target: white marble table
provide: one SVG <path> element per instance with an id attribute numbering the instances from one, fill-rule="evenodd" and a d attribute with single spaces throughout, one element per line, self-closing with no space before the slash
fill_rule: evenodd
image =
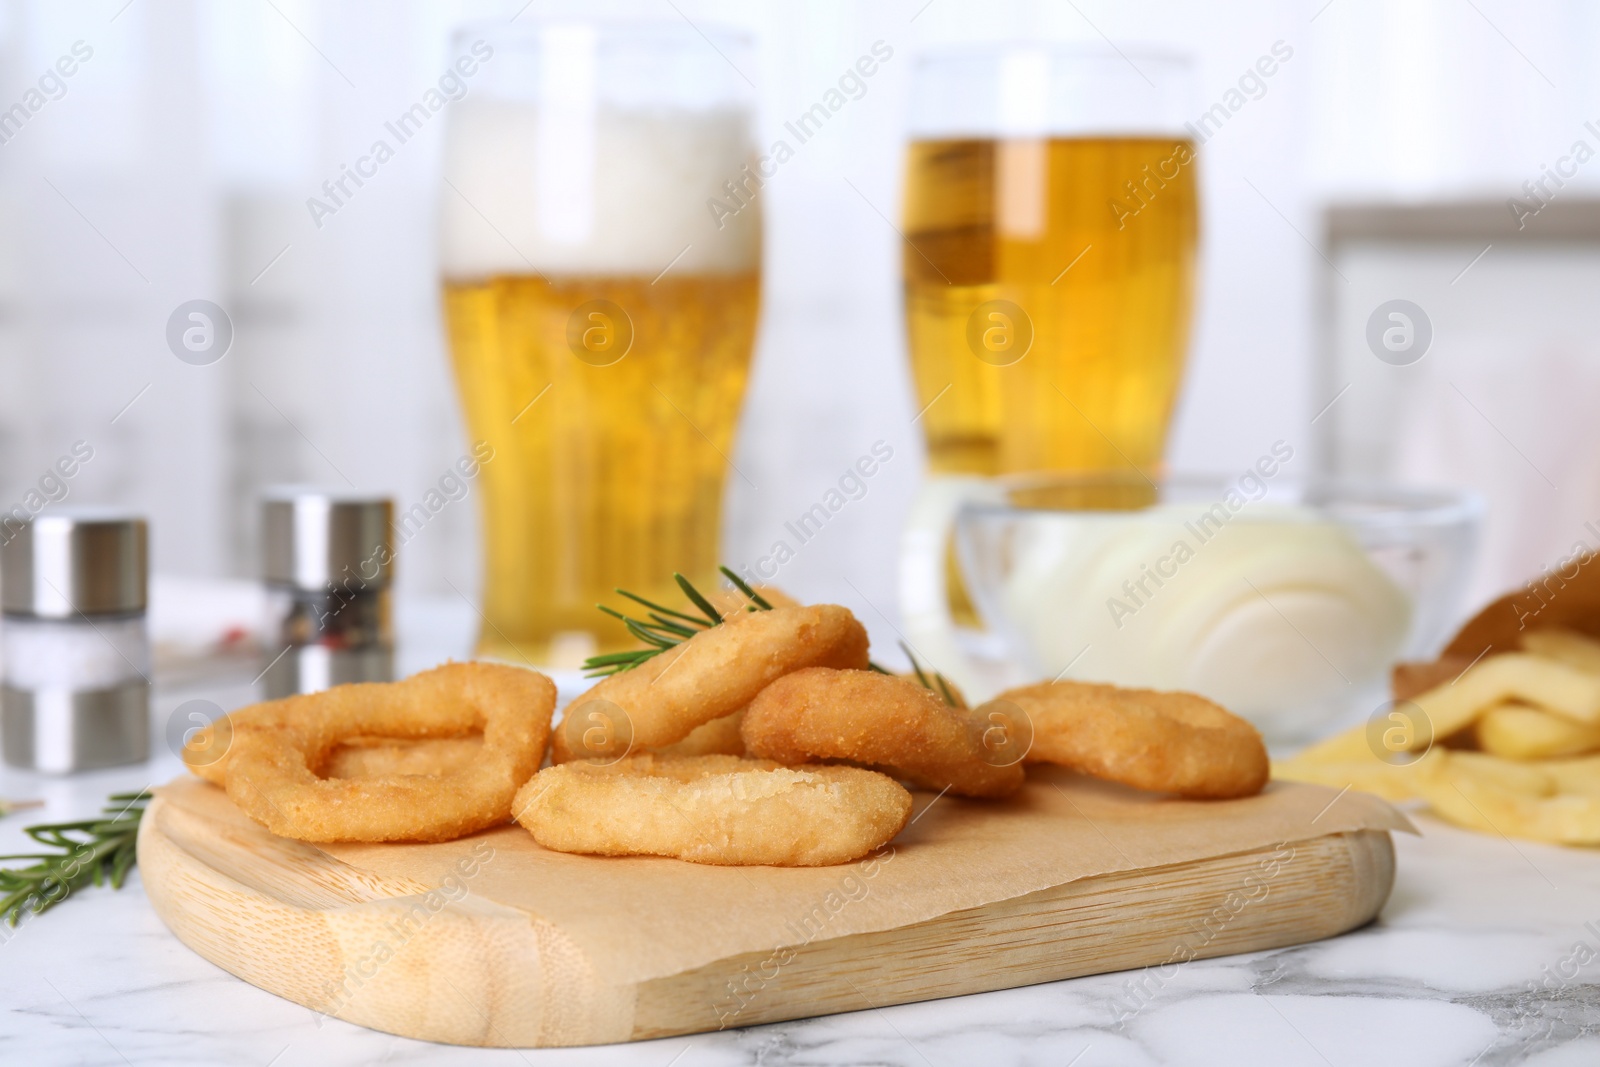
<path id="1" fill-rule="evenodd" d="M 646 1067 L 709 1067 L 727 1064 L 890 1064 L 908 1067 L 1183 1064 L 1460 1067 L 1529 1062 L 1547 1066 L 1600 1064 L 1600 851 L 1567 850 L 1470 834 L 1421 817 L 1422 837 L 1398 836 L 1399 872 L 1394 894 L 1376 924 L 1337 939 L 1288 949 L 1191 963 L 1166 980 L 1146 977 L 1147 1002 L 1119 1027 L 1136 973 L 1106 975 L 968 997 L 849 1014 L 626 1046 L 540 1051 L 458 1049 L 399 1038 L 325 1018 L 231 977 L 182 946 L 153 914 L 135 874 L 121 892 L 89 888 L 0 938 L 0 1063 L 9 1064 L 444 1064 L 637 1064 Z M 0 819 L 0 851 L 22 848 L 21 825 L 91 815 L 108 794 L 170 780 L 182 769 L 158 735 L 150 764 L 61 780 L 0 769 L 0 797 L 42 797 L 48 808 Z M 247 700 L 250 690 L 239 683 L 203 693 L 227 708 Z M 163 690 L 156 698 L 158 714 L 197 694 Z"/>

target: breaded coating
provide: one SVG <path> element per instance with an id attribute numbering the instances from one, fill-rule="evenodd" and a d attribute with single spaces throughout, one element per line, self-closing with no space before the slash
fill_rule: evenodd
<path id="1" fill-rule="evenodd" d="M 856 768 L 821 766 L 783 767 L 775 763 L 718 755 L 673 759 L 641 754 L 609 765 L 578 761 L 543 769 L 517 793 L 513 814 L 542 847 L 558 851 L 605 855 L 655 855 L 715 865 L 821 866 L 851 862 L 883 845 L 905 826 L 912 808 L 910 793 L 887 776 Z"/>
<path id="2" fill-rule="evenodd" d="M 1033 721 L 1034 739 L 1027 761 L 1058 763 L 1088 775 L 1143 789 L 1197 798 L 1228 798 L 1252 795 L 1264 788 L 1270 773 L 1268 755 L 1256 727 L 1206 698 L 1193 694 L 1064 681 L 1012 689 L 994 699 L 1019 705 Z"/>
<path id="3" fill-rule="evenodd" d="M 556 692 L 549 678 L 529 670 L 492 663 L 450 663 L 396 683 L 358 683 L 254 706 L 241 712 L 225 760 L 206 765 L 208 772 L 220 764 L 228 795 L 240 809 L 275 834 L 307 841 L 443 841 L 506 822 L 516 790 L 537 770 L 547 745 Z M 340 744 L 353 737 L 420 739 L 457 738 L 478 730 L 484 735 L 478 756 L 468 764 L 440 774 L 391 773 L 375 777 L 321 778 L 316 772 Z"/>
<path id="4" fill-rule="evenodd" d="M 837 670 L 819 667 L 796 671 L 773 682 L 756 697 L 745 716 L 742 731 L 748 753 L 792 765 L 822 760 L 842 760 L 883 770 L 921 787 L 975 797 L 1003 798 L 1021 787 L 1025 775 L 1019 760 L 996 755 L 984 745 L 985 720 L 974 710 L 949 706 L 933 691 L 900 677 L 859 670 Z"/>
<path id="5" fill-rule="evenodd" d="M 343 742 L 330 752 L 324 764 L 316 770 L 321 778 L 370 778 L 388 775 L 441 775 L 453 773 L 469 768 L 482 755 L 483 741 L 481 734 L 456 738 L 437 738 L 409 741 L 378 737 L 354 737 Z"/>
<path id="6" fill-rule="evenodd" d="M 740 728 L 745 714 L 742 710 L 733 714 L 712 720 L 697 727 L 682 740 L 656 750 L 651 750 L 656 756 L 685 757 L 708 755 L 745 756 L 745 748 Z"/>

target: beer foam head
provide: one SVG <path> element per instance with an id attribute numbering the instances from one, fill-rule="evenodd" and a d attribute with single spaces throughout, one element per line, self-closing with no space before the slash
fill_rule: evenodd
<path id="1" fill-rule="evenodd" d="M 623 110 L 607 104 L 466 99 L 454 104 L 447 136 L 444 185 L 441 191 L 441 259 L 445 277 L 459 279 L 530 273 L 657 275 L 670 265 L 674 273 L 738 272 L 756 268 L 760 252 L 760 222 L 753 166 L 751 116 L 743 110 Z"/>

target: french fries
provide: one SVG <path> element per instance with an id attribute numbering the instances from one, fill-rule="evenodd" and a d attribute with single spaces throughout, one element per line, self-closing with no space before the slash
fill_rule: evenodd
<path id="1" fill-rule="evenodd" d="M 1558 784 L 1560 792 L 1600 796 L 1600 757 L 1591 756 L 1583 758 L 1540 762 L 1539 767 L 1554 778 Z"/>
<path id="2" fill-rule="evenodd" d="M 1414 698 L 1396 721 L 1406 727 L 1375 730 L 1364 724 L 1273 765 L 1274 777 L 1361 789 L 1394 801 L 1421 800 L 1443 819 L 1482 832 L 1569 845 L 1600 845 L 1600 704 L 1600 641 L 1572 630 L 1554 628 L 1521 634 L 1521 649 L 1488 656 Z M 1434 745 L 1448 737 L 1452 745 L 1475 744 L 1480 751 Z"/>
<path id="3" fill-rule="evenodd" d="M 1475 721 L 1474 732 L 1479 749 L 1490 754 L 1516 760 L 1533 760 L 1576 755 L 1600 749 L 1600 727 L 1578 722 L 1539 708 L 1513 703 L 1506 703 L 1489 708 Z"/>
<path id="4" fill-rule="evenodd" d="M 1569 845 L 1600 845 L 1600 794 L 1564 791 L 1560 778 L 1540 769 L 1538 763 L 1520 763 L 1487 756 L 1472 761 L 1473 752 L 1434 751 L 1419 764 L 1420 773 L 1413 778 L 1419 794 L 1437 814 L 1461 826 L 1491 833 Z"/>
<path id="5" fill-rule="evenodd" d="M 1517 701 L 1553 712 L 1581 723 L 1600 723 L 1600 673 L 1588 673 L 1560 661 L 1524 652 L 1488 657 L 1468 669 L 1459 678 L 1413 698 L 1432 721 L 1434 737 L 1444 738 L 1470 725 L 1487 709 L 1508 701 Z"/>
<path id="6" fill-rule="evenodd" d="M 1561 662 L 1588 673 L 1600 675 L 1600 642 L 1591 637 L 1563 628 L 1556 628 L 1530 631 L 1522 636 L 1521 646 L 1525 651 Z"/>

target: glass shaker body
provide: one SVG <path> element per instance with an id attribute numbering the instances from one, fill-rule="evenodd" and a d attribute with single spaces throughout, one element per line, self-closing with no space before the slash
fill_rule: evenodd
<path id="1" fill-rule="evenodd" d="M 267 584 L 268 629 L 273 657 L 262 679 L 267 699 L 320 690 L 336 685 L 355 682 L 392 680 L 394 651 L 391 609 L 391 591 L 386 587 L 355 591 L 305 590 L 278 583 Z"/>
<path id="2" fill-rule="evenodd" d="M 269 491 L 263 500 L 264 566 L 268 603 L 266 666 L 261 679 L 268 700 L 348 683 L 391 680 L 394 675 L 394 646 L 391 615 L 392 552 L 390 546 L 393 508 L 389 500 L 317 488 L 289 487 Z"/>
<path id="3" fill-rule="evenodd" d="M 7 765 L 51 773 L 67 773 L 145 761 L 149 753 L 150 647 L 146 622 L 147 531 L 143 520 L 81 509 L 36 516 L 19 528 L 8 527 L 0 541 L 0 588 L 4 597 L 0 618 L 0 743 Z"/>

